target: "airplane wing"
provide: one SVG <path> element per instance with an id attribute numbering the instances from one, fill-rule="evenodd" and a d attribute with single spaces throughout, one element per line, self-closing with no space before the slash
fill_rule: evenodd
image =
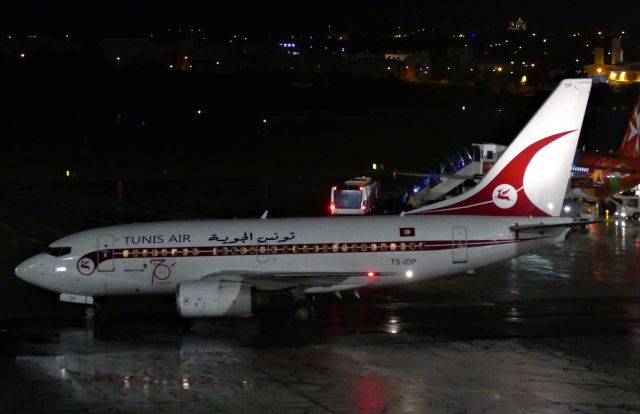
<path id="1" fill-rule="evenodd" d="M 339 284 L 343 285 L 356 287 L 368 284 L 367 275 L 362 272 L 271 272 L 267 271 L 263 272 L 237 270 L 233 271 L 216 272 L 205 276 L 201 279 L 221 279 L 233 281 L 241 281 L 247 283 L 260 289 L 270 290 L 285 289 L 295 286 L 304 287 L 327 287 L 334 286 Z M 393 272 L 378 272 L 371 277 L 387 277 L 400 274 Z M 344 283 L 348 278 L 353 278 L 352 283 Z"/>

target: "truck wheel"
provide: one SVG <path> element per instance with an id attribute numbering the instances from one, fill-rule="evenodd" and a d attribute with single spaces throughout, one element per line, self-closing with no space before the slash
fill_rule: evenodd
<path id="1" fill-rule="evenodd" d="M 639 220 L 640 218 L 640 213 L 637 212 L 632 215 L 632 219 L 637 220 Z"/>

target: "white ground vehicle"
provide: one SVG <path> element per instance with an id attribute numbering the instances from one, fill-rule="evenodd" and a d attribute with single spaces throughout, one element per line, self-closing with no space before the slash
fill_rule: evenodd
<path id="1" fill-rule="evenodd" d="M 347 180 L 344 184 L 337 186 L 333 186 L 331 190 L 331 198 L 330 211 L 332 215 L 365 215 L 370 213 L 375 207 L 380 195 L 380 184 L 369 177 L 362 176 Z"/>
<path id="2" fill-rule="evenodd" d="M 616 216 L 624 218 L 631 218 L 635 220 L 640 220 L 640 197 L 626 197 L 622 198 L 618 197 L 616 201 L 617 208 L 615 214 Z"/>

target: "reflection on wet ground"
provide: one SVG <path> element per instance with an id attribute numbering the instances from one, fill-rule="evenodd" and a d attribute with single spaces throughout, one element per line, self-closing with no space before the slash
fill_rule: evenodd
<path id="1" fill-rule="evenodd" d="M 61 221 L 44 228 L 14 221 L 0 240 L 8 255 L 0 259 L 5 294 L 0 322 L 0 412 L 136 413 L 155 412 L 295 413 L 498 412 L 511 413 L 546 412 L 628 413 L 640 411 L 640 224 L 629 221 L 592 226 L 588 234 L 574 233 L 564 244 L 482 269 L 472 274 L 393 288 L 361 291 L 361 300 L 345 294 L 342 300 L 332 295 L 316 296 L 317 319 L 306 326 L 289 322 L 285 313 L 263 313 L 249 319 L 198 321 L 189 327 L 175 316 L 173 298 L 132 299 L 120 298 L 103 301 L 103 319 L 90 324 L 78 317 L 83 311 L 72 305 L 58 303 L 54 295 L 20 283 L 11 274 L 11 266 L 30 253 L 28 240 L 42 238 L 44 233 L 64 232 L 78 223 Z M 53 215 L 64 208 L 54 207 Z"/>

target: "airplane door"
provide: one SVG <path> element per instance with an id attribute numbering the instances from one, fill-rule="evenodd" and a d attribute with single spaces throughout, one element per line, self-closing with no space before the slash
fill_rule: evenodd
<path id="1" fill-rule="evenodd" d="M 461 226 L 457 226 L 452 228 L 452 263 L 467 263 L 467 232 L 466 227 Z"/>
<path id="2" fill-rule="evenodd" d="M 259 264 L 260 263 L 268 263 L 270 259 L 270 246 L 265 243 L 261 243 L 257 245 L 256 250 L 256 258 Z"/>
<path id="3" fill-rule="evenodd" d="M 111 272 L 115 270 L 115 263 L 113 259 L 113 255 L 114 235 L 102 235 L 98 237 L 97 245 L 98 249 L 98 263 L 97 270 L 103 272 Z"/>

